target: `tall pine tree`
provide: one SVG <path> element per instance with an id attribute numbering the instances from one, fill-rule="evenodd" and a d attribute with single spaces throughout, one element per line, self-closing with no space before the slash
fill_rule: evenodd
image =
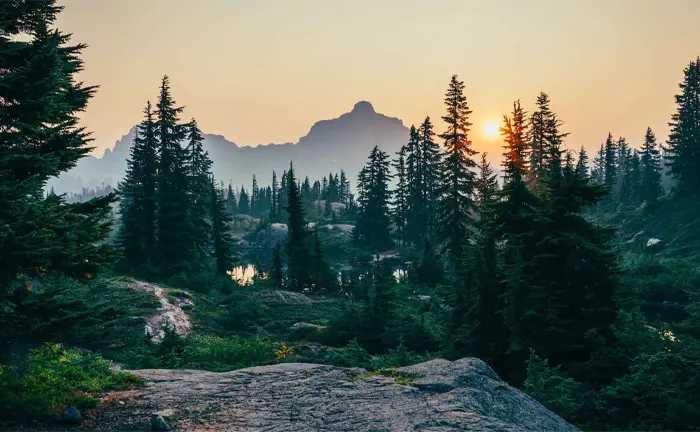
<path id="1" fill-rule="evenodd" d="M 132 269 L 144 264 L 153 263 L 155 254 L 157 227 L 156 223 L 157 209 L 157 186 L 156 181 L 157 177 L 158 161 L 157 155 L 158 145 L 155 135 L 155 123 L 150 102 L 148 102 L 144 110 L 145 118 L 139 126 L 130 152 L 125 177 L 119 188 L 121 221 L 118 241 L 123 250 L 123 258 L 127 268 Z"/>
<path id="2" fill-rule="evenodd" d="M 390 232 L 390 211 L 389 206 L 391 195 L 389 188 L 389 181 L 391 177 L 389 170 L 389 155 L 375 146 L 369 156 L 368 161 L 358 177 L 358 213 L 355 234 L 356 239 L 375 251 L 380 251 L 391 247 L 392 243 Z"/>
<path id="3" fill-rule="evenodd" d="M 645 135 L 645 140 L 641 150 L 640 164 L 641 178 L 641 185 L 640 187 L 641 199 L 650 203 L 655 203 L 662 194 L 661 179 L 661 159 L 659 150 L 655 135 L 652 130 L 648 128 Z"/>
<path id="4" fill-rule="evenodd" d="M 287 205 L 285 209 L 288 215 L 288 236 L 286 245 L 288 258 L 288 287 L 292 290 L 297 291 L 301 291 L 308 287 L 310 280 L 310 254 L 307 239 L 309 234 L 306 227 L 307 223 L 305 219 L 305 214 L 299 188 L 295 176 L 293 165 L 290 162 L 290 168 L 286 175 L 287 191 Z"/>
<path id="5" fill-rule="evenodd" d="M 186 163 L 186 154 L 180 143 L 185 137 L 185 129 L 179 122 L 179 116 L 183 108 L 177 107 L 171 95 L 169 79 L 166 75 L 162 80 L 156 113 L 156 135 L 159 145 L 159 166 L 157 182 L 157 201 L 158 205 L 157 224 L 158 228 L 157 245 L 158 263 L 163 272 L 167 274 L 173 274 L 187 268 L 194 254 L 190 221 L 188 213 L 189 203 L 188 190 L 189 186 Z"/>
<path id="6" fill-rule="evenodd" d="M 226 209 L 226 201 L 223 188 L 217 188 L 214 180 L 212 176 L 210 183 L 210 190 L 211 196 L 209 202 L 211 207 L 209 212 L 211 220 L 211 231 L 210 236 L 213 249 L 213 254 L 215 261 L 215 269 L 218 274 L 225 275 L 233 266 L 233 238 L 230 231 L 231 229 L 232 216 Z"/>
<path id="7" fill-rule="evenodd" d="M 676 181 L 675 190 L 680 194 L 694 193 L 700 189 L 700 141 L 700 57 L 693 61 L 684 70 L 684 80 L 679 85 L 681 92 L 675 96 L 677 111 L 672 115 L 672 120 L 669 124 L 671 130 L 668 138 L 665 156 L 672 175 Z"/>
<path id="8" fill-rule="evenodd" d="M 211 242 L 211 228 L 209 222 L 211 209 L 217 204 L 210 201 L 217 197 L 212 193 L 211 176 L 211 167 L 212 163 L 202 145 L 203 137 L 194 118 L 185 126 L 187 143 L 185 148 L 186 166 L 188 182 L 188 194 L 189 202 L 188 211 L 190 234 L 192 242 L 192 263 L 195 267 L 204 265 Z"/>
<path id="9" fill-rule="evenodd" d="M 86 86 L 75 76 L 84 69 L 80 53 L 86 46 L 82 44 L 70 45 L 70 36 L 52 28 L 62 8 L 53 0 L 21 1 L 2 1 L 0 16 L 0 122 L 0 264 L 0 298 L 4 296 L 20 275 L 30 279 L 51 270 L 82 278 L 116 259 L 114 248 L 102 241 L 111 231 L 110 206 L 116 198 L 111 194 L 82 203 L 68 203 L 59 195 L 44 196 L 44 187 L 48 179 L 70 169 L 91 150 L 89 133 L 79 125 L 78 113 L 84 110 L 97 88 L 93 86 Z"/>
<path id="10" fill-rule="evenodd" d="M 472 124 L 469 119 L 471 113 L 464 92 L 464 84 L 453 74 L 445 96 L 446 115 L 441 118 L 447 123 L 447 130 L 439 136 L 444 140 L 445 155 L 441 165 L 439 186 L 438 221 L 438 238 L 444 245 L 449 254 L 453 270 L 457 270 L 462 267 L 464 249 L 467 245 L 471 236 L 472 214 L 474 208 L 473 195 L 475 180 L 475 174 L 473 170 L 477 165 L 472 158 L 477 152 L 472 149 L 472 143 L 469 137 L 470 128 Z"/>

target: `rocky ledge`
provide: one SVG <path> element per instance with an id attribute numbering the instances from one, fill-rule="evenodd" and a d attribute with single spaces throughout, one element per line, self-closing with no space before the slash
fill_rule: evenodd
<path id="1" fill-rule="evenodd" d="M 466 430 L 523 431 L 573 431 L 577 429 L 523 393 L 501 381 L 485 363 L 477 359 L 466 358 L 457 361 L 435 360 L 412 366 L 372 373 L 358 368 L 349 369 L 323 365 L 292 363 L 250 368 L 224 373 L 218 373 L 193 370 L 138 370 L 133 372 L 145 379 L 148 385 L 141 390 L 109 394 L 99 408 L 91 413 L 82 428 L 93 430 L 151 430 L 154 413 L 166 412 L 175 419 L 177 430 L 219 431 L 224 430 L 247 431 L 462 431 Z"/>

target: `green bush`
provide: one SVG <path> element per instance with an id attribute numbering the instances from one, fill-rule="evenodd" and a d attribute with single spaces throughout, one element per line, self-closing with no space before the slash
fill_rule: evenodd
<path id="1" fill-rule="evenodd" d="M 17 364 L 0 366 L 0 387 L 4 390 L 0 394 L 0 418 L 4 420 L 25 420 L 29 418 L 45 420 L 58 418 L 64 408 L 73 405 L 84 409 L 94 407 L 98 401 L 94 396 L 99 393 L 109 390 L 135 387 L 144 384 L 138 376 L 122 372 L 117 372 L 112 369 L 113 364 L 99 356 L 72 349 L 66 349 L 56 343 L 46 343 L 41 347 L 34 350 L 21 362 Z"/>
<path id="2" fill-rule="evenodd" d="M 553 411 L 565 418 L 570 419 L 581 407 L 583 403 L 582 398 L 582 393 L 583 385 L 570 378 L 565 376 L 560 370 L 559 366 L 553 368 L 549 366 L 546 359 L 542 359 L 531 349 L 529 359 L 527 363 L 527 377 L 524 383 L 524 391 L 528 394 Z"/>
<path id="3" fill-rule="evenodd" d="M 182 367 L 204 369 L 218 371 L 224 371 L 274 363 L 275 360 L 274 349 L 272 342 L 254 338 L 246 338 L 238 336 L 232 336 L 225 338 L 215 336 L 194 334 L 185 338 L 185 344 L 182 356 Z"/>

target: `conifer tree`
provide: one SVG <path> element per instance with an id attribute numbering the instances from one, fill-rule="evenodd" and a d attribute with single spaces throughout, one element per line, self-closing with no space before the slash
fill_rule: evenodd
<path id="1" fill-rule="evenodd" d="M 407 202 L 409 190 L 406 175 L 406 162 L 405 160 L 406 148 L 405 144 L 397 153 L 398 156 L 393 165 L 396 177 L 398 182 L 394 194 L 393 219 L 401 245 L 406 246 Z"/>
<path id="2" fill-rule="evenodd" d="M 508 266 L 506 299 L 510 349 L 522 359 L 527 357 L 527 350 L 532 348 L 579 380 L 594 380 L 584 366 L 612 339 L 612 326 L 616 319 L 616 283 L 617 263 L 610 242 L 611 232 L 595 225 L 581 214 L 585 207 L 596 204 L 602 199 L 604 191 L 602 186 L 591 185 L 588 178 L 577 175 L 572 158 L 566 155 L 563 162 L 560 144 L 550 146 L 543 184 L 546 201 L 537 207 L 530 227 L 520 239 L 520 255 L 513 266 Z M 521 380 L 525 372 L 521 369 L 512 376 Z"/>
<path id="3" fill-rule="evenodd" d="M 579 152 L 577 163 L 575 170 L 577 175 L 583 178 L 589 178 L 589 171 L 588 162 L 589 160 L 588 155 L 584 147 L 582 145 Z"/>
<path id="4" fill-rule="evenodd" d="M 528 141 L 530 124 L 526 123 L 526 114 L 517 100 L 513 105 L 513 110 L 510 116 L 504 116 L 504 124 L 501 131 L 504 141 L 504 178 L 500 198 L 494 205 L 493 235 L 503 241 L 504 247 L 501 260 L 506 271 L 502 277 L 503 283 L 500 307 L 507 332 L 495 327 L 491 329 L 484 327 L 485 331 L 494 330 L 493 341 L 502 340 L 502 332 L 507 334 L 508 344 L 521 338 L 520 320 L 526 312 L 524 303 L 528 290 L 528 282 L 520 269 L 529 257 L 532 246 L 530 235 L 538 227 L 537 212 L 542 202 L 528 187 L 526 179 L 531 177 L 528 171 L 529 150 Z M 518 345 L 513 343 L 514 349 L 509 350 L 505 347 L 494 346 L 490 352 L 501 352 L 504 356 L 507 351 L 518 353 Z"/>
<path id="5" fill-rule="evenodd" d="M 288 256 L 288 269 L 287 273 L 288 281 L 288 285 L 291 290 L 300 291 L 307 287 L 310 280 L 310 254 L 308 248 L 307 239 L 309 234 L 306 228 L 307 223 L 305 219 L 305 214 L 299 188 L 295 176 L 293 166 L 290 162 L 290 168 L 286 175 L 287 181 L 287 205 L 285 209 L 288 214 L 288 234 L 286 247 Z"/>
<path id="6" fill-rule="evenodd" d="M 631 205 L 638 205 L 641 200 L 641 162 L 640 157 L 636 149 L 633 150 L 628 159 L 626 175 L 624 182 L 625 186 L 624 194 L 623 196 L 627 203 Z"/>
<path id="7" fill-rule="evenodd" d="M 255 217 L 259 216 L 260 202 L 260 191 L 257 182 L 255 174 L 253 174 L 252 185 L 250 199 L 250 214 Z"/>
<path id="8" fill-rule="evenodd" d="M 662 193 L 661 180 L 661 161 L 660 152 L 657 144 L 655 135 L 652 130 L 648 128 L 645 135 L 645 140 L 641 150 L 640 165 L 641 186 L 640 187 L 640 198 L 645 201 L 652 203 L 656 202 Z"/>
<path id="9" fill-rule="evenodd" d="M 669 125 L 671 129 L 667 142 L 665 155 L 671 174 L 676 181 L 675 190 L 680 194 L 694 193 L 700 190 L 700 142 L 700 56 L 695 61 L 691 61 L 684 71 L 684 81 L 679 84 L 680 93 L 675 96 L 677 111 L 673 115 Z"/>
<path id="10" fill-rule="evenodd" d="M 447 124 L 447 130 L 439 136 L 444 140 L 445 156 L 441 164 L 440 177 L 438 212 L 438 237 L 448 251 L 453 270 L 458 270 L 461 266 L 464 250 L 468 244 L 472 222 L 472 213 L 474 206 L 472 198 L 475 180 L 475 174 L 472 170 L 477 167 L 475 162 L 472 158 L 477 152 L 472 149 L 472 145 L 469 135 L 471 123 L 468 118 L 471 113 L 464 95 L 464 84 L 453 74 L 445 97 L 446 115 L 442 117 Z"/>
<path id="11" fill-rule="evenodd" d="M 187 143 L 185 148 L 186 166 L 188 181 L 188 194 L 189 200 L 188 215 L 191 232 L 190 234 L 193 244 L 192 248 L 194 253 L 192 260 L 194 266 L 204 265 L 211 242 L 210 212 L 214 204 L 210 201 L 216 197 L 212 193 L 211 167 L 212 163 L 202 145 L 203 137 L 194 118 L 185 126 Z"/>
<path id="12" fill-rule="evenodd" d="M 229 183 L 227 190 L 227 203 L 226 207 L 229 214 L 234 215 L 238 213 L 238 206 L 235 194 L 231 183 Z"/>
<path id="13" fill-rule="evenodd" d="M 389 188 L 389 181 L 391 177 L 389 170 L 389 155 L 375 146 L 369 156 L 368 161 L 358 177 L 358 213 L 355 231 L 356 239 L 376 251 L 384 250 L 392 245 L 390 233 L 390 217 L 389 204 L 391 196 Z"/>
<path id="14" fill-rule="evenodd" d="M 480 213 L 485 210 L 495 202 L 497 195 L 499 191 L 497 177 L 487 160 L 487 153 L 483 152 L 479 168 L 479 174 L 475 182 L 475 191 L 476 205 L 478 206 Z"/>
<path id="15" fill-rule="evenodd" d="M 416 177 L 420 180 L 420 185 L 419 192 L 421 212 L 424 216 L 420 219 L 424 222 L 424 229 L 421 233 L 424 237 L 428 237 L 432 242 L 435 241 L 436 236 L 438 193 L 442 155 L 439 145 L 435 141 L 435 135 L 430 117 L 426 117 L 421 125 L 419 129 L 419 139 L 420 163 L 417 167 L 419 173 Z M 415 239 L 415 245 L 419 244 L 420 239 Z"/>
<path id="16" fill-rule="evenodd" d="M 211 196 L 209 200 L 211 207 L 209 212 L 211 220 L 211 241 L 213 248 L 213 254 L 215 259 L 216 271 L 218 274 L 225 275 L 233 266 L 233 259 L 232 255 L 233 243 L 233 238 L 230 231 L 231 227 L 232 217 L 226 210 L 226 201 L 223 188 L 217 188 L 213 177 L 210 182 L 210 190 Z"/>
<path id="17" fill-rule="evenodd" d="M 593 166 L 591 170 L 591 180 L 593 184 L 601 185 L 604 184 L 605 178 L 605 147 L 602 143 L 593 161 Z"/>
<path id="18" fill-rule="evenodd" d="M 421 158 L 419 130 L 412 124 L 409 134 L 409 140 L 405 146 L 405 187 L 403 192 L 406 202 L 406 217 L 404 230 L 406 239 L 411 243 L 415 243 L 416 239 L 420 238 L 425 226 L 421 224 L 420 219 L 422 214 L 421 205 L 421 192 L 422 184 L 421 171 L 420 167 L 422 163 Z"/>
<path id="19" fill-rule="evenodd" d="M 347 206 L 349 198 L 350 192 L 350 183 L 344 170 L 341 169 L 340 178 L 340 201 Z"/>
<path id="20" fill-rule="evenodd" d="M 277 242 L 273 250 L 272 265 L 269 274 L 270 283 L 271 282 L 275 288 L 282 288 L 284 280 L 284 275 L 282 267 L 281 248 L 281 243 Z"/>
<path id="21" fill-rule="evenodd" d="M 278 193 L 279 185 L 277 180 L 277 176 L 275 171 L 273 171 L 272 176 L 271 194 L 270 217 L 270 222 L 277 222 L 278 216 Z"/>
<path id="22" fill-rule="evenodd" d="M 58 14 L 62 9 L 54 0 L 20 1 L 4 1 L 0 6 L 0 279 L 0 297 L 4 297 L 18 277 L 28 278 L 54 271 L 81 278 L 94 273 L 117 257 L 114 248 L 102 241 L 111 232 L 110 206 L 116 199 L 113 193 L 81 203 L 68 203 L 59 195 L 44 196 L 44 188 L 48 179 L 70 169 L 91 150 L 89 133 L 79 125 L 78 113 L 85 109 L 97 87 L 84 85 L 75 75 L 84 69 L 80 53 L 86 46 L 82 44 L 70 45 L 70 36 L 53 28 Z"/>
<path id="23" fill-rule="evenodd" d="M 467 302 L 458 305 L 453 312 L 450 338 L 452 350 L 459 355 L 475 355 L 500 369 L 501 358 L 505 351 L 504 345 L 506 336 L 505 328 L 501 314 L 502 309 L 501 274 L 498 262 L 496 243 L 496 204 L 499 200 L 499 191 L 496 176 L 487 161 L 484 152 L 479 169 L 479 175 L 476 182 L 476 193 L 479 216 L 476 226 L 479 230 L 469 262 L 471 280 L 464 286 Z"/>
<path id="24" fill-rule="evenodd" d="M 162 81 L 156 113 L 156 135 L 159 145 L 159 166 L 157 184 L 157 201 L 158 205 L 157 224 L 158 228 L 157 243 L 159 265 L 166 274 L 171 274 L 185 269 L 191 261 L 193 254 L 193 246 L 190 221 L 188 213 L 188 179 L 186 167 L 186 154 L 180 143 L 185 137 L 185 130 L 179 122 L 179 116 L 183 108 L 176 106 L 170 92 L 169 78 L 165 76 Z"/>
<path id="25" fill-rule="evenodd" d="M 238 207 L 239 213 L 244 214 L 250 215 L 251 211 L 249 197 L 247 192 L 242 185 L 239 195 L 239 200 Z"/>
<path id="26" fill-rule="evenodd" d="M 133 269 L 140 265 L 152 262 L 155 253 L 156 239 L 156 219 L 157 205 L 156 198 L 157 158 L 158 144 L 155 137 L 155 124 L 150 101 L 144 109 L 145 118 L 138 127 L 130 153 L 125 177 L 119 188 L 121 221 L 118 241 L 123 251 L 123 258 L 127 268 Z"/>
<path id="27" fill-rule="evenodd" d="M 310 258 L 310 267 L 311 271 L 310 280 L 314 292 L 324 292 L 335 291 L 337 283 L 337 278 L 331 269 L 330 266 L 326 260 L 318 233 L 318 227 L 314 228 L 313 241 L 313 249 Z"/>
<path id="28" fill-rule="evenodd" d="M 610 132 L 604 145 L 604 168 L 603 181 L 606 187 L 612 192 L 617 181 L 617 167 L 618 165 L 616 144 Z"/>

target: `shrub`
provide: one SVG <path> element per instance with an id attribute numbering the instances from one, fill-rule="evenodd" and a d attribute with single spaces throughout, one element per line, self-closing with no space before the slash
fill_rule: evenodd
<path id="1" fill-rule="evenodd" d="M 218 371 L 223 371 L 274 363 L 275 357 L 273 344 L 269 341 L 253 338 L 246 338 L 234 335 L 226 338 L 208 335 L 202 335 L 192 334 L 185 339 L 186 344 L 182 356 L 182 367 L 204 369 Z"/>
<path id="2" fill-rule="evenodd" d="M 143 384 L 142 380 L 134 375 L 112 370 L 113 364 L 99 356 L 72 349 L 66 349 L 56 343 L 46 343 L 41 347 L 31 351 L 24 361 L 18 364 L 0 366 L 0 386 L 3 390 L 0 396 L 0 416 L 5 420 L 21 420 L 25 417 L 37 419 L 56 419 L 66 407 L 74 405 L 84 409 L 94 407 L 98 401 L 94 396 L 99 393 L 109 390 L 135 387 Z M 12 414 L 14 418 L 7 417 Z"/>
<path id="3" fill-rule="evenodd" d="M 571 378 L 564 375 L 560 370 L 559 366 L 553 368 L 549 366 L 546 359 L 542 359 L 531 349 L 529 359 L 527 363 L 527 377 L 524 383 L 524 391 L 528 394 L 553 411 L 565 418 L 569 418 L 582 407 L 582 384 L 577 382 Z"/>

